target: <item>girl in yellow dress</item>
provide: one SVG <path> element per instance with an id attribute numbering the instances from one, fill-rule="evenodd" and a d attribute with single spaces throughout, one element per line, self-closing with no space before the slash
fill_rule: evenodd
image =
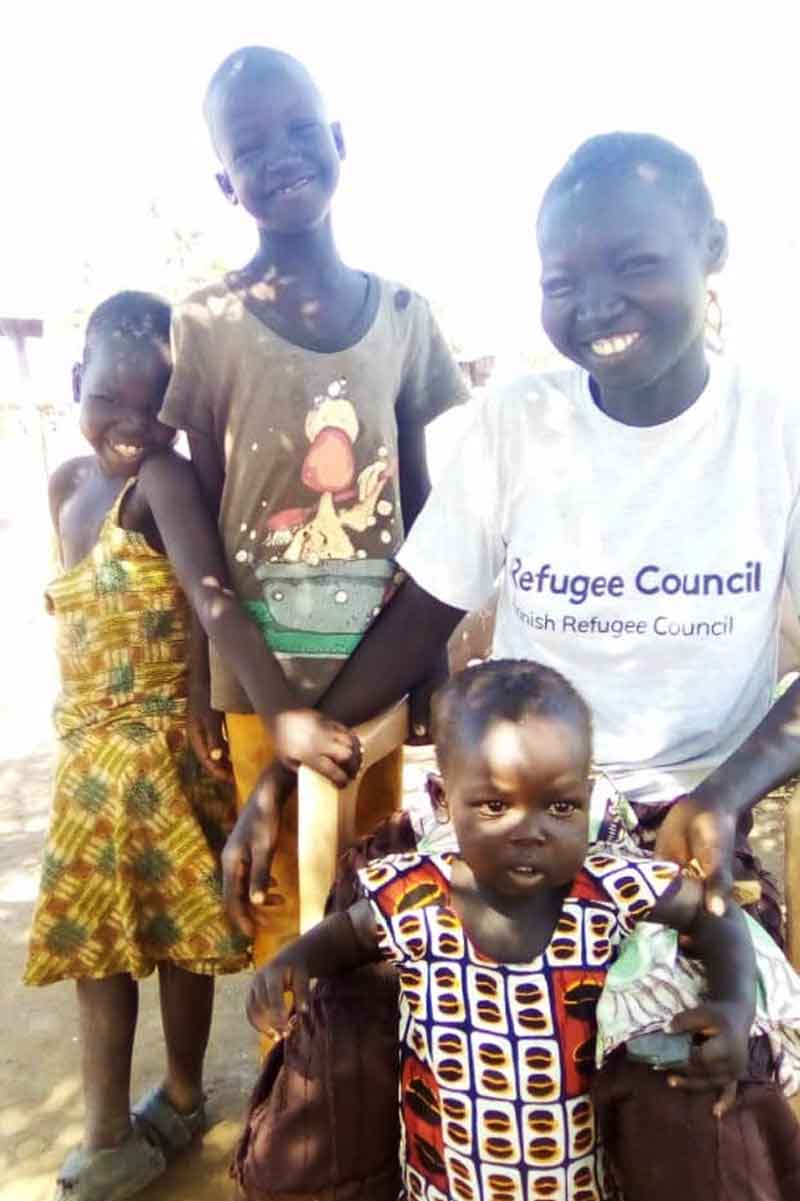
<path id="1" fill-rule="evenodd" d="M 190 465 L 172 450 L 174 432 L 156 420 L 169 377 L 169 307 L 156 296 L 130 292 L 111 297 L 89 319 L 83 363 L 74 371 L 81 429 L 95 454 L 66 462 L 51 478 L 50 501 L 63 570 L 47 592 L 56 619 L 62 690 L 54 714 L 60 749 L 51 819 L 24 981 L 35 986 L 75 978 L 79 1005 L 86 1126 L 83 1146 L 69 1155 L 58 1178 L 57 1201 L 116 1201 L 133 1195 L 164 1171 L 167 1160 L 205 1127 L 201 1073 L 212 1013 L 214 975 L 240 970 L 248 961 L 248 947 L 226 921 L 220 890 L 219 856 L 234 816 L 230 787 L 201 770 L 187 736 L 189 605 L 180 584 L 241 679 L 257 711 L 274 719 L 268 661 L 260 634 L 226 588 L 224 560 Z M 138 1003 L 137 980 L 158 969 L 167 1063 L 165 1079 L 130 1111 L 130 1071 Z M 315 746 L 349 767 L 353 752 L 350 736 L 338 727 L 314 725 Z"/>

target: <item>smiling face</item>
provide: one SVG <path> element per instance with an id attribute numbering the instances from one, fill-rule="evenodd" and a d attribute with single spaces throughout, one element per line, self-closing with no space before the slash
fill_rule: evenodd
<path id="1" fill-rule="evenodd" d="M 315 227 L 326 218 L 339 178 L 340 159 L 345 155 L 339 126 L 327 123 L 321 96 L 303 68 L 286 57 L 266 54 L 252 58 L 243 55 L 241 64 L 212 89 L 206 109 L 213 140 L 224 169 L 218 180 L 228 198 L 239 202 L 266 232 L 296 234 Z"/>
<path id="2" fill-rule="evenodd" d="M 491 723 L 477 746 L 461 744 L 449 760 L 444 782 L 446 801 L 464 861 L 468 864 L 478 884 L 503 896 L 525 898 L 543 888 L 556 889 L 571 882 L 582 865 L 587 851 L 590 784 L 588 778 L 590 750 L 587 734 L 556 718 L 529 715 L 517 722 L 503 720 Z"/>
<path id="3" fill-rule="evenodd" d="M 592 374 L 602 393 L 607 389 L 635 391 L 658 383 L 694 355 L 703 355 L 708 273 L 721 267 L 725 251 L 725 228 L 713 218 L 703 230 L 694 231 L 686 212 L 655 168 L 642 166 L 621 176 L 588 176 L 563 193 L 557 192 L 546 200 L 539 219 L 539 246 L 542 263 L 542 323 L 556 349 Z"/>
<path id="4" fill-rule="evenodd" d="M 107 476 L 127 476 L 135 475 L 147 455 L 168 448 L 175 439 L 175 431 L 160 422 L 158 416 L 170 375 L 170 362 L 166 346 L 157 340 L 111 333 L 92 341 L 84 363 L 75 373 L 76 398 L 80 401 L 80 430 L 93 448 L 101 468 Z"/>

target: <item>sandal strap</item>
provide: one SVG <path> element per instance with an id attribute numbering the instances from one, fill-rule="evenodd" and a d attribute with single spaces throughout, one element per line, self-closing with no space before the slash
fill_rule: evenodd
<path id="1" fill-rule="evenodd" d="M 150 1141 L 155 1143 L 168 1159 L 186 1149 L 197 1135 L 204 1132 L 207 1127 L 206 1109 L 203 1102 L 190 1114 L 182 1114 L 171 1103 L 163 1087 L 155 1087 L 144 1095 L 132 1110 L 132 1117 L 135 1124 Z"/>

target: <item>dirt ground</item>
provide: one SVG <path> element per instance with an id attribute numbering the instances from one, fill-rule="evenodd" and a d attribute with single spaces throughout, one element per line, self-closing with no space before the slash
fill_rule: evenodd
<path id="1" fill-rule="evenodd" d="M 78 1071 L 75 1003 L 72 987 L 66 984 L 38 990 L 24 989 L 20 983 L 31 911 L 36 892 L 40 851 L 46 827 L 54 748 L 48 719 L 55 687 L 50 625 L 40 600 L 48 568 L 49 528 L 42 500 L 44 489 L 41 462 L 33 440 L 0 445 L 0 560 L 5 566 L 6 585 L 0 592 L 1 683 L 0 688 L 0 916 L 3 932 L 0 950 L 0 1201 L 47 1201 L 52 1194 L 54 1173 L 70 1148 L 80 1141 L 82 1108 Z M 242 1016 L 247 980 L 241 976 L 220 982 L 207 1067 L 207 1087 L 212 1127 L 203 1144 L 170 1169 L 166 1176 L 141 1195 L 143 1201 L 221 1201 L 232 1196 L 226 1168 L 256 1071 L 255 1042 Z M 142 985 L 134 1073 L 135 1095 L 159 1080 L 163 1064 L 156 985 L 150 980 Z M 782 875 L 782 796 L 775 796 L 760 807 L 757 843 L 773 868 Z M 412 790 L 425 765 L 416 753 L 408 764 L 406 785 Z"/>

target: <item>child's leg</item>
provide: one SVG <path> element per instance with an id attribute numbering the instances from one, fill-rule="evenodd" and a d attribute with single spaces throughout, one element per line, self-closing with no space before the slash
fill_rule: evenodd
<path id="1" fill-rule="evenodd" d="M 114 1147 L 124 1141 L 130 1132 L 130 1084 L 132 1053 L 138 1010 L 138 986 L 128 974 L 118 974 L 101 980 L 79 979 L 77 983 L 82 1074 L 85 1103 L 85 1128 L 84 1149 L 90 1153 L 102 1149 Z"/>
<path id="2" fill-rule="evenodd" d="M 162 1020 L 167 1056 L 167 1072 L 163 1087 L 169 1101 L 179 1113 L 190 1114 L 201 1105 L 203 1098 L 203 1065 L 209 1037 L 213 1010 L 214 977 L 189 972 L 169 962 L 159 963 L 159 982 Z"/>

